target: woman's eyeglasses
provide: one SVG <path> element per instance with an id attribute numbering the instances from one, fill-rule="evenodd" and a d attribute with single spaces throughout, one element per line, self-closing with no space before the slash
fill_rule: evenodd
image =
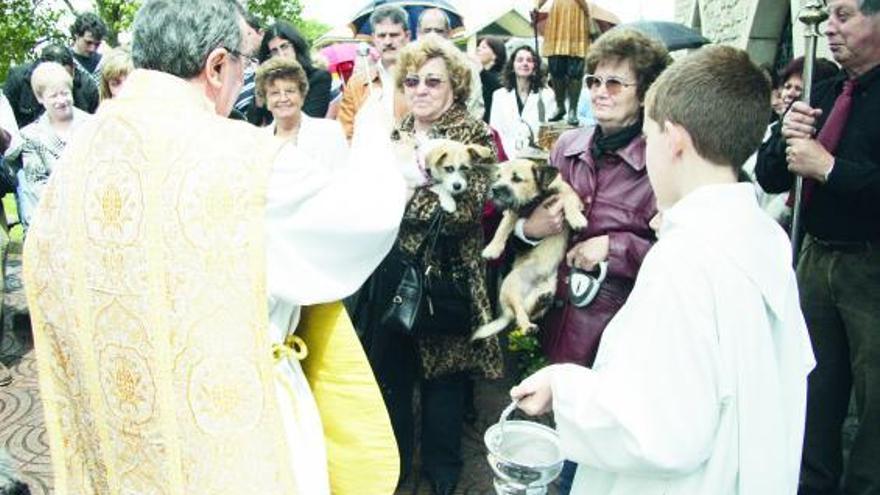
<path id="1" fill-rule="evenodd" d="M 604 84 L 605 87 L 608 93 L 613 95 L 618 93 L 625 87 L 635 86 L 637 83 L 626 82 L 626 81 L 615 76 L 604 77 L 591 74 L 584 75 L 583 83 L 590 90 L 596 89 Z"/>
<path id="2" fill-rule="evenodd" d="M 446 82 L 443 78 L 436 76 L 426 76 L 423 80 L 418 76 L 410 75 L 412 76 L 406 76 L 403 81 L 403 85 L 407 88 L 413 89 L 418 87 L 421 82 L 424 81 L 425 86 L 430 89 L 434 89 Z"/>

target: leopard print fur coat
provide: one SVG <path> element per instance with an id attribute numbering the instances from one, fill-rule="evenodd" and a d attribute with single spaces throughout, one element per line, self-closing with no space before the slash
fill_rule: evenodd
<path id="1" fill-rule="evenodd" d="M 466 336 L 428 336 L 419 338 L 417 344 L 423 375 L 427 380 L 453 373 L 466 372 L 487 378 L 500 378 L 504 369 L 498 336 L 472 343 L 468 337 L 477 327 L 491 320 L 491 307 L 486 284 L 486 265 L 480 254 L 484 245 L 481 217 L 490 182 L 489 173 L 479 167 L 470 176 L 468 189 L 456 198 L 457 207 L 454 213 L 446 213 L 431 260 L 424 260 L 442 271 L 449 271 L 460 286 L 469 288 L 473 316 Z M 402 250 L 410 254 L 417 253 L 426 236 L 431 221 L 440 207 L 438 197 L 426 187 L 417 189 L 407 206 L 402 221 L 398 240 Z M 496 155 L 494 142 L 489 128 L 484 122 L 473 119 L 462 104 L 449 109 L 429 130 L 428 137 L 449 139 L 467 144 L 477 144 L 493 149 L 492 161 Z M 414 118 L 410 115 L 405 117 L 391 138 L 398 139 L 404 134 L 414 134 Z"/>

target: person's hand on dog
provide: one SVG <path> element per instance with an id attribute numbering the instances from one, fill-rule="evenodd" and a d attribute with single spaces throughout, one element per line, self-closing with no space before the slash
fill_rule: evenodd
<path id="1" fill-rule="evenodd" d="M 545 367 L 523 380 L 520 384 L 513 387 L 510 391 L 510 395 L 513 400 L 518 402 L 517 407 L 528 415 L 533 416 L 544 414 L 552 410 L 552 391 L 551 384 L 550 367 Z"/>
<path id="2" fill-rule="evenodd" d="M 834 157 L 817 141 L 814 139 L 791 138 L 787 140 L 786 157 L 788 165 L 788 170 L 801 176 L 814 179 L 823 182 L 833 166 L 834 162 Z"/>
<path id="3" fill-rule="evenodd" d="M 805 103 L 798 101 L 793 104 L 790 109 L 785 115 L 783 120 L 781 132 L 786 139 L 807 139 L 812 138 L 815 134 L 816 130 L 815 126 L 818 118 L 822 113 L 822 109 L 814 109 Z"/>
<path id="4" fill-rule="evenodd" d="M 547 199 L 537 208 L 532 213 L 523 225 L 523 233 L 530 239 L 539 240 L 549 236 L 558 234 L 563 231 L 564 223 L 564 218 L 563 205 L 558 195 L 553 195 Z"/>
<path id="5" fill-rule="evenodd" d="M 608 235 L 604 235 L 588 239 L 577 244 L 570 249 L 566 256 L 566 260 L 569 266 L 587 271 L 592 269 L 599 263 L 607 259 L 610 251 L 610 240 Z"/>

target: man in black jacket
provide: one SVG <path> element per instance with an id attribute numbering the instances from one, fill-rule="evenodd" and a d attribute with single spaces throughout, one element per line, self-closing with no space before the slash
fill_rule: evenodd
<path id="1" fill-rule="evenodd" d="M 97 86 L 89 75 L 81 69 L 77 68 L 70 50 L 62 45 L 51 45 L 44 48 L 38 61 L 13 67 L 10 71 L 4 86 L 3 91 L 13 109 L 19 128 L 24 127 L 37 119 L 44 111 L 42 105 L 37 101 L 30 84 L 31 75 L 34 69 L 39 63 L 48 61 L 56 62 L 67 68 L 73 78 L 73 88 L 74 106 L 90 113 L 94 113 L 99 103 L 99 95 Z"/>
<path id="2" fill-rule="evenodd" d="M 95 13 L 87 12 L 77 16 L 71 28 L 73 43 L 71 50 L 76 65 L 88 73 L 98 85 L 100 80 L 100 65 L 102 57 L 98 50 L 107 32 L 107 26 Z"/>
<path id="3" fill-rule="evenodd" d="M 804 177 L 804 216 L 805 238 L 797 270 L 802 307 L 810 333 L 818 365 L 809 377 L 806 429 L 799 495 L 839 494 L 840 478 L 844 473 L 841 450 L 841 427 L 846 416 L 852 387 L 855 394 L 859 425 L 844 478 L 844 494 L 880 494 L 880 119 L 880 0 L 830 0 L 830 18 L 825 29 L 833 57 L 845 70 L 838 76 L 815 85 L 811 106 L 797 102 L 783 119 L 783 124 L 760 149 L 756 170 L 759 183 L 767 192 L 783 192 L 791 188 L 795 174 Z"/>

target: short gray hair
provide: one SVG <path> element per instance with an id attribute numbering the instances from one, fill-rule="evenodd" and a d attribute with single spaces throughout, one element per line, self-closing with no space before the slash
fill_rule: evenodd
<path id="1" fill-rule="evenodd" d="M 877 14 L 880 10 L 880 0 L 858 0 L 859 8 L 862 14 L 866 15 L 872 15 Z"/>
<path id="2" fill-rule="evenodd" d="M 139 10 L 135 17 L 133 31 L 132 56 L 135 67 L 165 72 L 184 79 L 192 79 L 200 74 L 210 52 L 219 47 L 224 47 L 230 50 L 238 50 L 242 42 L 240 22 L 243 12 L 242 7 L 234 0 L 148 0 Z"/>
<path id="3" fill-rule="evenodd" d="M 448 32 L 451 28 L 451 21 L 448 14 L 442 9 L 438 8 L 426 8 L 422 10 L 418 17 L 417 22 L 418 29 L 421 29 L 423 20 L 426 14 L 431 13 L 439 13 L 444 20 L 445 24 L 445 28 Z"/>
<path id="4" fill-rule="evenodd" d="M 386 20 L 390 20 L 394 24 L 402 25 L 405 31 L 409 31 L 409 15 L 403 8 L 395 5 L 382 5 L 374 10 L 369 19 L 369 23 L 372 30 L 375 30 L 376 25 Z"/>

